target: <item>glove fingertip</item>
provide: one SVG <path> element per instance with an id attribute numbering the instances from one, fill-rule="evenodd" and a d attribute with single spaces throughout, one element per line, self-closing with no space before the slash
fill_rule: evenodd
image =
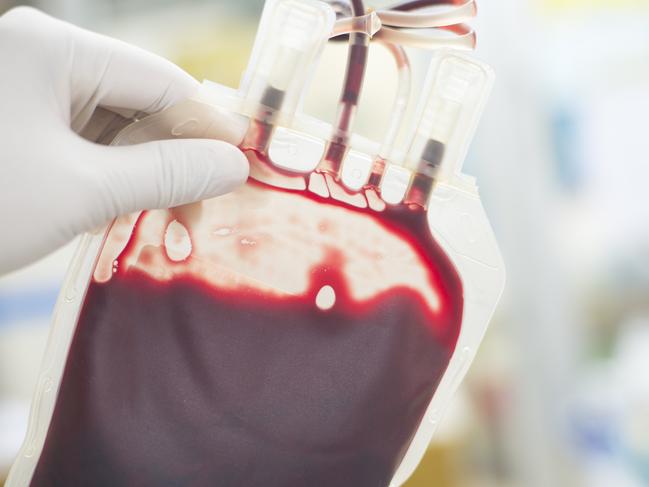
<path id="1" fill-rule="evenodd" d="M 203 199 L 218 196 L 229 192 L 246 182 L 249 174 L 249 163 L 244 153 L 235 146 L 223 141 L 209 140 L 194 140 L 185 142 L 194 145 L 188 157 L 200 168 L 195 168 L 197 181 L 203 189 L 200 195 L 196 195 L 197 199 Z"/>

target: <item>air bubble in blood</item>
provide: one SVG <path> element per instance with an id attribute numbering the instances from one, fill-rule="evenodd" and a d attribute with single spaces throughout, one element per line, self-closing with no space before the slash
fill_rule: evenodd
<path id="1" fill-rule="evenodd" d="M 322 310 L 327 310 L 331 309 L 334 305 L 336 300 L 336 296 L 335 291 L 332 286 L 328 285 L 324 285 L 318 292 L 316 296 L 316 306 Z"/>
<path id="2" fill-rule="evenodd" d="M 177 262 L 183 261 L 189 257 L 192 251 L 192 245 L 191 238 L 187 229 L 185 226 L 176 220 L 173 220 L 167 227 L 164 238 L 165 251 L 170 260 Z"/>

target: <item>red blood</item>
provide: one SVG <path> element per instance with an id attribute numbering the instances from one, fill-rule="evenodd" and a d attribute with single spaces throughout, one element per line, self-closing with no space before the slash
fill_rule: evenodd
<path id="1" fill-rule="evenodd" d="M 422 258 L 441 301 L 435 311 L 417 290 L 404 286 L 393 287 L 361 302 L 352 298 L 337 252 L 327 252 L 324 261 L 310 269 L 310 283 L 304 295 L 277 295 L 246 287 L 227 289 L 214 287 L 188 274 L 161 281 L 138 269 L 123 266 L 105 283 L 91 282 L 75 332 L 45 445 L 32 480 L 31 486 L 280 486 L 387 486 L 402 459 L 447 366 L 459 334 L 463 302 L 461 281 L 454 267 L 430 235 L 425 211 L 419 207 L 390 207 L 382 212 L 356 208 L 303 191 L 295 192 L 296 204 L 303 198 L 336 208 L 344 208 L 347 215 L 366 214 L 380 222 L 382 230 L 410 244 Z M 313 303 L 323 285 L 335 288 L 336 306 L 324 312 Z M 269 197 L 289 191 L 267 186 Z M 328 220 L 318 230 L 328 232 L 336 222 Z M 132 252 L 136 230 L 124 254 Z"/>

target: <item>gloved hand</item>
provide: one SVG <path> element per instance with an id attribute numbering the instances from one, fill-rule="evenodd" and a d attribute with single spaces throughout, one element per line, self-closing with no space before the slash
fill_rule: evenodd
<path id="1" fill-rule="evenodd" d="M 96 143 L 108 141 L 135 116 L 159 111 L 192 95 L 199 83 L 168 61 L 122 42 L 89 32 L 52 18 L 32 8 L 20 7 L 10 11 L 0 18 L 0 274 L 31 262 L 60 246 L 78 234 L 108 222 L 117 215 L 143 209 L 172 207 L 228 192 L 247 178 L 248 164 L 243 154 L 234 145 L 242 141 L 246 125 L 215 110 L 212 116 L 222 129 L 221 140 L 170 140 L 123 147 L 110 147 Z"/>

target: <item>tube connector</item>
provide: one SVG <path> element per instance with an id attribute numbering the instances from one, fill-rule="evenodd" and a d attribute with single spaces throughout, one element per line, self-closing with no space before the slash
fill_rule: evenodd
<path id="1" fill-rule="evenodd" d="M 265 6 L 248 67 L 241 84 L 241 91 L 244 99 L 242 112 L 254 119 L 265 124 L 289 126 L 298 106 L 324 47 L 332 31 L 336 16 L 330 6 L 322 2 L 315 2 L 307 0 L 268 0 Z"/>
<path id="2" fill-rule="evenodd" d="M 493 73 L 488 66 L 470 57 L 447 51 L 434 61 L 428 76 L 429 82 L 420 116 L 405 157 L 404 165 L 417 172 L 432 178 L 449 178 L 451 174 L 460 170 L 469 145 L 482 112 L 493 81 Z"/>
<path id="3" fill-rule="evenodd" d="M 335 37 L 341 35 L 353 33 L 361 33 L 371 38 L 381 29 L 382 25 L 380 18 L 376 11 L 372 11 L 362 16 L 356 17 L 346 17 L 336 21 L 331 37 Z"/>
<path id="4" fill-rule="evenodd" d="M 491 88 L 494 76 L 490 67 L 472 58 L 450 51 L 445 51 L 433 60 L 428 76 L 427 89 L 412 137 L 402 164 L 414 172 L 411 185 L 406 196 L 406 202 L 426 206 L 434 181 L 449 181 L 459 174 Z"/>

